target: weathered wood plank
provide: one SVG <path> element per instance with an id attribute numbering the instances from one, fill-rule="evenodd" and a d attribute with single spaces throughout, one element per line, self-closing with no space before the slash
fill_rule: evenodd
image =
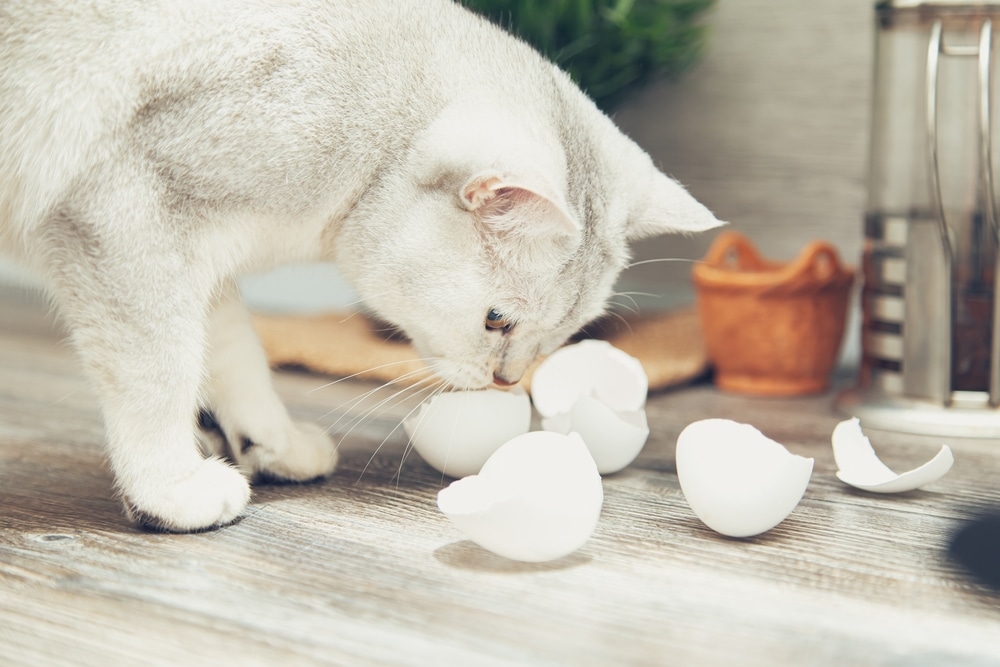
<path id="1" fill-rule="evenodd" d="M 71 356 L 50 329 L 16 330 L 0 320 L 0 663 L 16 665 L 378 664 L 559 665 L 992 664 L 1000 660 L 1000 598 L 965 579 L 943 555 L 947 540 L 962 518 L 1000 502 L 1000 450 L 995 442 L 952 440 L 957 462 L 948 477 L 922 491 L 889 498 L 851 491 L 836 480 L 829 436 L 836 421 L 829 396 L 794 400 L 759 400 L 720 394 L 707 384 L 658 395 L 648 404 L 653 437 L 633 467 L 605 479 L 606 505 L 596 534 L 579 552 L 559 562 L 536 565 L 507 562 L 462 539 L 435 507 L 435 493 L 447 482 L 411 452 L 402 463 L 406 437 L 395 426 L 411 404 L 390 405 L 364 419 L 342 444 L 343 464 L 333 478 L 319 484 L 257 487 L 253 506 L 241 522 L 210 534 L 154 535 L 130 527 L 114 498 L 101 450 L 102 428 L 96 403 Z M 688 509 L 677 483 L 672 452 L 677 435 L 688 422 L 713 415 L 749 421 L 799 454 L 816 457 L 814 477 L 802 503 L 789 519 L 762 537 L 741 540 L 720 537 L 703 526 Z M 345 381 L 319 390 L 326 378 L 281 372 L 277 385 L 296 417 L 332 425 L 346 408 L 361 416 L 366 408 L 348 404 L 373 385 Z M 903 469 L 924 461 L 941 440 L 873 432 L 874 443 L 889 464 Z"/>

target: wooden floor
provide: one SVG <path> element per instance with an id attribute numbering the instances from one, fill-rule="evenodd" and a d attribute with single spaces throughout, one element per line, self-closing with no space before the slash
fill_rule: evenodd
<path id="1" fill-rule="evenodd" d="M 706 384 L 657 395 L 649 401 L 650 441 L 635 465 L 604 480 L 606 501 L 597 533 L 579 552 L 558 562 L 534 565 L 505 561 L 464 540 L 436 508 L 436 493 L 446 482 L 413 454 L 402 460 L 406 439 L 396 427 L 405 406 L 382 410 L 361 421 L 342 444 L 342 467 L 332 479 L 315 485 L 258 487 L 252 507 L 240 523 L 211 533 L 180 535 L 142 533 L 128 523 L 114 497 L 102 450 L 102 426 L 96 403 L 71 354 L 39 307 L 22 304 L 8 295 L 0 300 L 0 665 L 570 665 L 838 665 L 1000 665 L 1000 596 L 969 582 L 945 557 L 946 542 L 961 520 L 1000 501 L 1000 442 L 952 440 L 957 463 L 949 476 L 924 490 L 890 498 L 851 491 L 835 478 L 829 436 L 836 421 L 830 396 L 800 400 L 755 400 L 722 395 Z M 815 472 L 802 504 L 785 522 L 763 536 L 744 540 L 723 538 L 695 519 L 679 490 L 674 464 L 675 437 L 687 423 L 710 416 L 752 422 L 796 453 L 816 457 Z M 282 372 L 276 382 L 296 417 L 329 425 L 353 408 L 338 407 L 372 386 L 347 382 L 314 392 L 327 378 Z M 931 457 L 940 439 L 869 432 L 887 464 L 905 469 Z"/>

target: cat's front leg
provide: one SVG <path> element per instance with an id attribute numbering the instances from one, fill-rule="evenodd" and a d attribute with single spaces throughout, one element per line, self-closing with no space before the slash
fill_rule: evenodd
<path id="1" fill-rule="evenodd" d="M 172 531 L 193 531 L 224 525 L 237 519 L 250 499 L 249 481 L 235 468 L 219 458 L 203 458 L 197 445 L 195 419 L 205 346 L 207 314 L 212 286 L 182 264 L 163 241 L 124 251 L 111 239 L 98 239 L 95 234 L 82 243 L 58 244 L 51 253 L 55 258 L 54 293 L 81 358 L 92 379 L 102 407 L 110 462 L 126 512 L 135 521 L 147 527 Z"/>
<path id="2" fill-rule="evenodd" d="M 313 423 L 294 423 L 273 387 L 266 356 L 235 288 L 229 288 L 217 302 L 210 316 L 210 330 L 207 385 L 203 397 L 213 417 L 227 444 L 228 455 L 249 475 L 267 480 L 286 481 L 308 481 L 326 476 L 333 472 L 337 462 L 336 448 L 324 431 Z"/>

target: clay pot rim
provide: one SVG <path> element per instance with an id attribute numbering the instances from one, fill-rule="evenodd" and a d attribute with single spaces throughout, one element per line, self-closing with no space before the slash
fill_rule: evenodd
<path id="1" fill-rule="evenodd" d="M 853 268 L 842 263 L 835 247 L 826 241 L 812 241 L 791 262 L 777 262 L 762 258 L 753 244 L 743 235 L 735 231 L 727 231 L 718 236 L 701 262 L 694 265 L 691 276 L 699 288 L 727 290 L 788 291 L 811 291 L 846 287 L 852 284 L 855 276 Z M 735 253 L 740 261 L 751 268 L 732 267 L 731 257 Z"/>

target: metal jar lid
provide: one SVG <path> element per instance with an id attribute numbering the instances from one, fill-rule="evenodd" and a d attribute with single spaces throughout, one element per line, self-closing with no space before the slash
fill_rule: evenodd
<path id="1" fill-rule="evenodd" d="M 1000 7 L 1000 0 L 882 0 L 876 3 L 876 9 L 900 9 L 923 8 L 955 8 L 964 7 L 971 8 Z"/>
<path id="2" fill-rule="evenodd" d="M 882 28 L 889 28 L 897 23 L 923 25 L 941 18 L 948 17 L 958 20 L 980 20 L 984 18 L 1000 16 L 1000 0 L 882 0 L 875 3 L 875 12 Z"/>

